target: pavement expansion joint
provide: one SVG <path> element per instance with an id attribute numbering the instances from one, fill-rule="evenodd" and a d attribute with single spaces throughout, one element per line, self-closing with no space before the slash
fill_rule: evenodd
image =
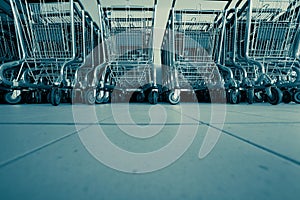
<path id="1" fill-rule="evenodd" d="M 16 156 L 15 157 L 1 163 L 0 164 L 0 169 L 15 162 L 35 153 L 41 150 L 54 144 L 64 140 L 74 135 L 83 130 L 91 126 L 85 126 L 87 127 L 82 127 L 82 128 L 76 131 L 70 133 L 63 136 L 50 141 L 42 145 L 27 151 L 23 153 Z"/>

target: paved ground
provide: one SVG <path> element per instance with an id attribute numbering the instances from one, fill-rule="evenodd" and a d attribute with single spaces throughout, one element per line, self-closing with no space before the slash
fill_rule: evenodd
<path id="1" fill-rule="evenodd" d="M 150 199 L 198 199 L 247 200 L 260 199 L 285 200 L 300 199 L 300 105 L 293 104 L 273 106 L 267 104 L 241 105 L 220 105 L 183 103 L 175 106 L 164 104 L 153 106 L 146 104 L 123 104 L 88 106 L 77 105 L 73 107 L 67 104 L 56 107 L 48 105 L 0 105 L 0 199 L 6 200 L 13 199 L 55 200 L 64 199 L 100 199 L 137 200 Z"/>

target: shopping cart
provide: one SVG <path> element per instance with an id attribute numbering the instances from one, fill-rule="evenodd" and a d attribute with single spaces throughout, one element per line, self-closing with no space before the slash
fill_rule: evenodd
<path id="1" fill-rule="evenodd" d="M 101 22 L 100 23 L 103 34 L 105 61 L 101 75 L 98 79 L 99 80 L 99 84 L 96 98 L 98 103 L 110 101 L 109 100 L 111 96 L 114 101 L 124 101 L 127 97 L 132 98 L 134 95 L 138 101 L 144 101 L 145 97 L 147 96 L 149 103 L 156 104 L 158 100 L 158 89 L 156 84 L 155 71 L 155 67 L 153 63 L 153 36 L 155 13 L 157 1 L 154 0 L 149 7 L 145 6 L 125 5 L 127 6 L 102 6 L 99 0 L 99 13 Z"/>
<path id="2" fill-rule="evenodd" d="M 211 101 L 214 95 L 225 98 L 226 93 L 225 89 L 234 88 L 236 85 L 231 70 L 227 67 L 217 62 L 220 48 L 223 38 L 221 34 L 223 29 L 224 17 L 225 10 L 217 10 L 199 9 L 191 10 L 175 9 L 175 0 L 173 3 L 165 33 L 162 49 L 163 79 L 164 91 L 168 101 L 172 104 L 176 104 L 180 102 L 180 93 L 189 91 L 196 92 L 198 99 L 210 97 Z M 230 1 L 226 4 L 224 9 L 227 9 Z"/>
<path id="3" fill-rule="evenodd" d="M 102 57 L 99 53 L 99 49 L 101 42 L 101 32 L 97 24 L 93 22 L 91 17 L 87 12 L 86 17 L 86 21 L 83 26 L 84 27 L 83 34 L 83 43 L 82 56 L 83 60 L 80 66 L 76 70 L 72 84 L 72 90 L 71 99 L 72 103 L 79 102 L 90 104 L 94 104 L 96 100 L 95 95 L 96 97 L 96 86 L 94 82 L 94 72 L 98 64 L 103 62 Z M 86 23 L 88 24 L 86 27 Z"/>
<path id="4" fill-rule="evenodd" d="M 0 79 L 0 90 L 4 97 L 5 101 L 10 102 L 14 104 L 19 102 L 21 100 L 18 98 L 10 98 L 11 96 L 10 86 L 6 80 L 13 80 L 17 76 L 18 68 L 4 69 L 3 64 L 9 62 L 18 61 L 20 58 L 20 53 L 19 53 L 17 37 L 15 29 L 12 10 L 11 11 L 9 0 L 3 0 L 0 5 L 0 70 L 1 74 Z"/>
<path id="5" fill-rule="evenodd" d="M 236 5 L 233 13 L 227 24 L 227 40 L 233 39 L 228 42 L 227 49 L 225 53 L 227 65 L 236 67 L 236 77 L 240 82 L 241 89 L 244 93 L 248 102 L 251 103 L 255 100 L 260 102 L 265 100 L 274 105 L 278 104 L 283 100 L 290 103 L 292 95 L 297 94 L 300 78 L 299 63 L 297 60 L 296 53 L 299 46 L 299 1 L 295 0 L 291 1 L 287 0 L 248 0 L 246 1 L 238 1 Z M 282 92 L 284 92 L 284 99 Z"/>
<path id="6" fill-rule="evenodd" d="M 53 0 L 49 1 L 41 0 L 10 0 L 12 11 L 13 9 L 15 25 L 18 31 L 19 41 L 23 54 L 21 62 L 6 63 L 6 68 L 12 68 L 16 66 L 21 66 L 18 75 L 10 84 L 13 90 L 12 96 L 20 96 L 22 92 L 27 91 L 25 96 L 27 102 L 41 102 L 44 95 L 52 105 L 58 105 L 62 99 L 70 99 L 72 86 L 75 77 L 76 71 L 85 61 L 85 55 L 84 50 L 86 47 L 86 29 L 89 29 L 91 20 L 87 20 L 87 16 L 80 1 L 67 0 Z"/>

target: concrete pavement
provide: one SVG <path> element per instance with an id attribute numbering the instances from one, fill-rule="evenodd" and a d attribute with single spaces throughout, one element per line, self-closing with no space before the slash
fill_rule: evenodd
<path id="1" fill-rule="evenodd" d="M 13 199 L 31 199 L 35 200 L 62 199 L 132 199 L 152 199 L 211 199 L 246 200 L 258 199 L 287 200 L 300 198 L 300 106 L 295 104 L 282 104 L 275 106 L 265 104 L 215 105 L 214 109 L 211 104 L 202 104 L 184 103 L 174 106 L 167 104 L 154 105 L 134 104 L 97 105 L 93 107 L 85 107 L 78 104 L 78 108 L 65 104 L 55 107 L 47 104 L 43 105 L 0 105 L 0 199 L 6 200 Z M 91 149 L 82 142 L 82 136 L 88 136 L 95 127 L 100 127 L 112 143 L 125 151 L 139 153 L 154 152 L 162 149 L 176 137 L 179 129 L 187 130 L 192 127 L 197 127 L 192 143 L 175 162 L 161 169 L 146 173 L 141 173 L 134 171 L 127 173 L 119 171 L 100 162 L 91 153 Z M 201 160 L 198 156 L 200 147 L 210 129 L 220 131 L 220 136 L 211 152 Z M 133 133 L 135 129 L 140 130 L 142 138 L 134 137 Z M 111 154 L 111 160 L 119 159 L 116 154 Z M 92 110 L 91 116 L 83 110 Z M 126 164 L 127 160 L 123 157 L 122 162 Z M 84 116 L 80 120 L 77 116 Z M 153 134 L 146 130 L 153 130 Z M 188 130 L 186 135 L 192 134 Z"/>

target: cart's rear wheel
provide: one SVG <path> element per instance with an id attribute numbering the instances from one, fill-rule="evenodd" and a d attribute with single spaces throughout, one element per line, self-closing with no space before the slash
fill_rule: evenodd
<path id="1" fill-rule="evenodd" d="M 24 97 L 26 103 L 28 104 L 32 104 L 36 102 L 34 102 L 33 92 L 26 92 L 25 97 L 24 95 L 25 99 Z"/>
<path id="2" fill-rule="evenodd" d="M 143 102 L 145 99 L 145 94 L 142 92 L 140 92 L 136 94 L 136 101 L 139 102 Z"/>
<path id="3" fill-rule="evenodd" d="M 273 87 L 271 88 L 271 92 L 272 96 L 270 97 L 269 95 L 267 98 L 268 102 L 273 105 L 276 105 L 282 102 L 282 96 L 283 96 L 282 92 L 279 88 Z"/>
<path id="4" fill-rule="evenodd" d="M 42 92 L 40 91 L 36 91 L 35 96 L 37 103 L 42 103 Z"/>
<path id="5" fill-rule="evenodd" d="M 54 106 L 58 106 L 60 104 L 61 100 L 61 92 L 59 88 L 55 87 L 51 89 L 50 98 L 51 104 Z"/>
<path id="6" fill-rule="evenodd" d="M 175 95 L 175 93 L 176 92 L 173 91 L 169 92 L 168 99 L 168 101 L 171 103 L 169 104 L 175 105 L 179 103 L 180 101 L 180 95 Z"/>
<path id="7" fill-rule="evenodd" d="M 21 96 L 22 95 L 15 96 L 12 91 L 7 93 L 4 95 L 4 97 L 5 101 L 10 104 L 13 105 L 20 103 L 22 99 Z"/>
<path id="8" fill-rule="evenodd" d="M 254 89 L 252 88 L 248 89 L 247 90 L 247 101 L 249 104 L 253 104 L 254 100 Z"/>
<path id="9" fill-rule="evenodd" d="M 51 103 L 51 91 L 47 93 L 47 103 Z"/>
<path id="10" fill-rule="evenodd" d="M 96 99 L 94 89 L 92 88 L 87 89 L 85 92 L 85 96 L 84 94 L 85 98 L 85 102 L 89 105 L 91 105 L 95 104 Z"/>
<path id="11" fill-rule="evenodd" d="M 158 102 L 158 92 L 156 91 L 151 91 L 148 95 L 148 100 L 150 104 L 157 104 Z"/>
<path id="12" fill-rule="evenodd" d="M 298 104 L 300 104 L 300 90 L 296 90 L 298 91 L 294 92 L 293 97 L 294 102 Z"/>
<path id="13" fill-rule="evenodd" d="M 239 93 L 237 89 L 230 89 L 228 92 L 229 98 L 228 96 L 229 100 L 229 103 L 234 104 L 238 104 L 240 101 Z"/>
<path id="14" fill-rule="evenodd" d="M 283 91 L 282 103 L 283 102 L 287 104 L 291 102 L 292 100 L 292 94 L 288 91 L 287 90 Z"/>

